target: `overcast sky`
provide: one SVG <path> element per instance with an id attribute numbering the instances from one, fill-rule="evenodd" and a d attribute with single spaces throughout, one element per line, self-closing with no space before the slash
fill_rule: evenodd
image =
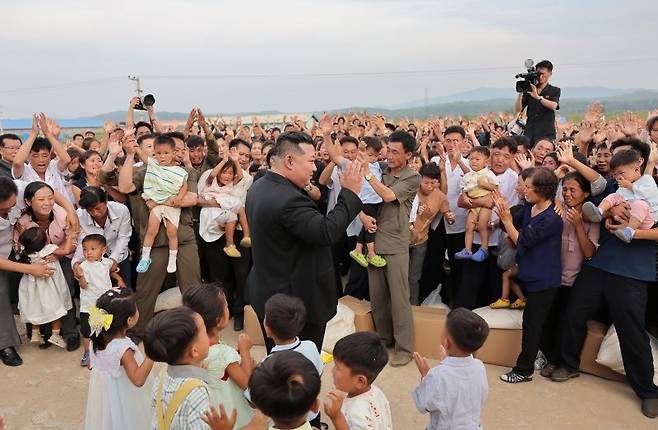
<path id="1" fill-rule="evenodd" d="M 0 28 L 0 105 L 5 118 L 24 117 L 37 110 L 58 117 L 77 117 L 125 109 L 135 86 L 126 76 L 130 74 L 141 76 L 143 89 L 156 95 L 158 110 L 185 111 L 198 104 L 207 112 L 234 112 L 263 110 L 304 111 L 356 106 L 392 106 L 423 98 L 426 87 L 431 97 L 482 87 L 508 87 L 513 95 L 514 74 L 521 72 L 524 58 L 549 59 L 556 65 L 552 82 L 561 87 L 595 85 L 617 88 L 658 88 L 658 37 L 656 0 L 568 0 L 531 1 L 411 0 L 400 1 L 352 0 L 267 0 L 263 1 L 175 0 L 116 0 L 100 2 L 85 0 L 31 1 L 0 0 L 3 18 Z"/>

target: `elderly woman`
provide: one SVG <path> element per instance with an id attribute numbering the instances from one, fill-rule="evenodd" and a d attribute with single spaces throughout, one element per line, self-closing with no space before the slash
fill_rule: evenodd
<path id="1" fill-rule="evenodd" d="M 564 221 L 563 225 L 561 259 L 562 267 L 562 287 L 560 287 L 547 323 L 545 327 L 546 332 L 543 337 L 542 348 L 548 360 L 548 365 L 540 372 L 543 377 L 550 377 L 556 368 L 560 358 L 559 341 L 558 337 L 562 326 L 572 287 L 584 261 L 590 259 L 595 254 L 599 238 L 599 224 L 587 222 L 583 220 L 581 209 L 583 204 L 591 194 L 590 183 L 585 177 L 576 172 L 569 172 L 562 178 L 562 193 L 564 205 L 562 215 Z"/>
<path id="2" fill-rule="evenodd" d="M 75 250 L 79 231 L 77 225 L 69 229 L 70 222 L 67 218 L 67 211 L 55 203 L 55 193 L 52 187 L 44 182 L 36 181 L 27 185 L 24 191 L 25 211 L 15 223 L 14 228 L 14 242 L 17 255 L 19 251 L 18 236 L 29 227 L 39 226 L 46 231 L 50 243 L 59 246 L 53 255 L 58 258 L 72 296 L 74 291 L 74 282 L 70 258 Z M 77 335 L 75 316 L 75 305 L 63 319 L 62 334 L 67 340 L 67 349 L 72 350 L 79 345 L 79 339 Z"/>
<path id="3" fill-rule="evenodd" d="M 518 280 L 526 293 L 527 301 L 523 316 L 522 350 L 518 357 L 516 366 L 509 372 L 500 376 L 504 382 L 515 383 L 531 381 L 534 373 L 534 364 L 540 345 L 543 328 L 561 284 L 561 240 L 563 228 L 562 218 L 555 212 L 554 202 L 558 181 L 554 173 L 547 168 L 535 168 L 525 182 L 525 205 L 523 209 L 521 227 L 516 229 L 508 205 L 504 198 L 497 192 L 494 198 L 497 212 L 512 242 L 516 244 L 517 250 Z"/>

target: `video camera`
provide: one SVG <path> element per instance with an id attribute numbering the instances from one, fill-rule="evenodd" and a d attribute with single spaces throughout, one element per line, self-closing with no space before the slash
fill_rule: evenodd
<path id="1" fill-rule="evenodd" d="M 133 107 L 135 110 L 139 110 L 146 111 L 148 107 L 153 106 L 155 102 L 155 98 L 152 94 L 148 94 L 143 97 L 143 99 L 140 98 L 139 103 Z"/>
<path id="2" fill-rule="evenodd" d="M 516 85 L 516 91 L 520 93 L 524 93 L 530 91 L 530 84 L 538 86 L 541 73 L 537 71 L 534 65 L 534 61 L 531 59 L 526 59 L 524 63 L 527 70 L 527 73 L 521 73 L 516 75 L 515 78 L 521 80 L 517 80 Z"/>

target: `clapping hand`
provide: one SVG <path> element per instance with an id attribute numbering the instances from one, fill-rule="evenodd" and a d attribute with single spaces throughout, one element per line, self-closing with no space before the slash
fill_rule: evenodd
<path id="1" fill-rule="evenodd" d="M 417 368 L 422 378 L 426 376 L 430 369 L 430 367 L 425 357 L 421 356 L 418 352 L 414 352 L 413 354 L 413 358 Z M 440 348 L 443 348 L 442 344 Z M 442 350 L 445 352 L 445 349 Z"/>
<path id="2" fill-rule="evenodd" d="M 348 189 L 358 195 L 361 189 L 364 167 L 363 163 L 357 160 L 351 163 L 349 163 L 344 173 L 339 173 L 339 177 L 340 183 L 342 188 Z"/>
<path id="3" fill-rule="evenodd" d="M 237 412 L 235 408 L 232 411 L 230 418 L 227 414 L 223 404 L 219 403 L 219 413 L 215 406 L 211 406 L 210 411 L 205 411 L 203 416 L 200 418 L 213 430 L 232 430 L 237 420 Z"/>
<path id="4" fill-rule="evenodd" d="M 326 415 L 330 417 L 332 421 L 336 419 L 340 414 L 342 414 L 341 410 L 345 396 L 345 394 L 337 390 L 333 390 L 328 393 L 327 402 L 324 403 L 324 410 Z"/>

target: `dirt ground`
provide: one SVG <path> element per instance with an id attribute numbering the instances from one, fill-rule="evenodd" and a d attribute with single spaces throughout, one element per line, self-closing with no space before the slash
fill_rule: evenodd
<path id="1" fill-rule="evenodd" d="M 489 396 L 482 415 L 482 427 L 488 429 L 626 429 L 658 429 L 658 420 L 649 420 L 642 415 L 639 401 L 627 385 L 587 375 L 563 384 L 553 383 L 536 374 L 534 382 L 515 385 L 505 384 L 498 379 L 499 375 L 508 369 L 497 366 L 487 365 L 490 388 Z M 25 361 L 25 365 L 15 368 L 0 365 L 0 414 L 5 416 L 8 430 L 29 429 L 82 429 L 88 385 L 88 370 L 79 366 L 81 350 L 69 353 L 56 347 L 44 351 L 25 343 L 19 351 Z M 391 404 L 395 429 L 423 429 L 430 419 L 416 411 L 409 393 L 420 379 L 415 367 L 412 363 L 402 368 L 386 367 L 376 381 L 386 394 Z M 322 399 L 333 386 L 331 375 L 331 364 L 327 364 L 323 377 Z M 223 341 L 233 345 L 238 336 L 231 330 L 225 330 Z M 265 354 L 264 347 L 254 347 L 253 356 L 258 359 Z"/>

